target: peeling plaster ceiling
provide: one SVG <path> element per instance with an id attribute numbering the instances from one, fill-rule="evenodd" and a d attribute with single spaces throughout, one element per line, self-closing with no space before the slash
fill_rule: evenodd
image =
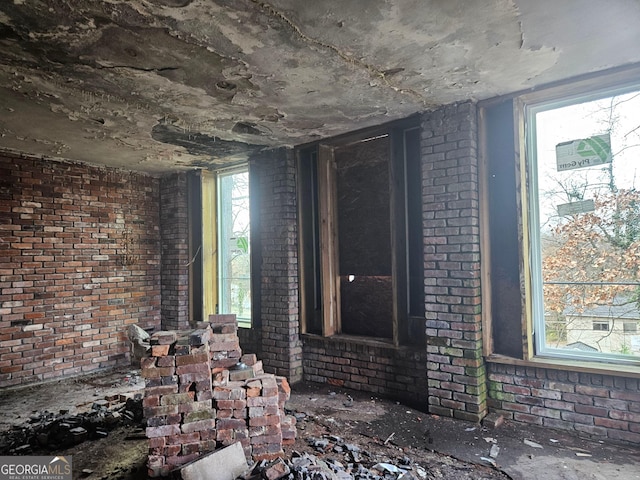
<path id="1" fill-rule="evenodd" d="M 27 153 L 157 173 L 178 168 L 211 167 L 236 163 L 263 149 L 281 146 L 292 146 L 397 119 L 444 104 L 467 99 L 479 100 L 613 67 L 640 62 L 640 3 L 635 0 L 536 0 L 445 0 L 272 0 L 268 3 L 257 0 L 4 0 L 0 5 L 0 148 Z"/>

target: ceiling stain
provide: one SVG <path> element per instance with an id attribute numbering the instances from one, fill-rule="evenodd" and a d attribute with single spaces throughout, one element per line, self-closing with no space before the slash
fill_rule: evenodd
<path id="1" fill-rule="evenodd" d="M 268 0 L 26 0 L 0 2 L 0 148 L 38 155 L 62 155 L 69 159 L 157 173 L 177 169 L 204 168 L 237 163 L 272 148 L 289 147 L 398 119 L 441 105 L 470 99 L 481 100 L 580 75 L 640 62 L 640 4 L 633 2 L 495 0 L 475 3 L 458 0 L 370 0 L 366 2 L 337 0 Z"/>

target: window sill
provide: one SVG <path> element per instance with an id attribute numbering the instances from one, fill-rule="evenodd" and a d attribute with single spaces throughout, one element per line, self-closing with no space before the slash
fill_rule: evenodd
<path id="1" fill-rule="evenodd" d="M 325 341 L 333 343 L 345 343 L 363 345 L 372 347 L 385 348 L 399 350 L 405 349 L 412 350 L 423 350 L 419 347 L 410 345 L 395 345 L 391 339 L 372 337 L 368 337 L 344 334 L 337 334 L 330 336 L 324 336 L 317 334 L 305 333 L 301 335 L 303 342 L 306 338 L 311 341 Z"/>
<path id="2" fill-rule="evenodd" d="M 600 374 L 630 378 L 640 378 L 640 367 L 636 366 L 616 364 L 607 364 L 596 362 L 581 361 L 562 359 L 535 357 L 529 360 L 524 360 L 497 354 L 492 354 L 485 357 L 485 362 L 521 366 L 527 367 L 544 368 L 560 370 L 569 370 L 573 372 L 590 373 Z"/>

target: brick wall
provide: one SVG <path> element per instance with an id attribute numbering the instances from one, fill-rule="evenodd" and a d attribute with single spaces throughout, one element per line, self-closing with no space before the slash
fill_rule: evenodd
<path id="1" fill-rule="evenodd" d="M 482 358 L 481 319 L 478 178 L 476 105 L 470 102 L 446 106 L 424 114 L 422 124 L 423 211 L 425 246 L 425 301 L 427 332 L 427 371 L 429 391 L 429 408 L 432 413 L 477 421 L 486 414 L 486 373 Z"/>
<path id="2" fill-rule="evenodd" d="M 572 431 L 597 437 L 640 444 L 640 388 L 638 379 L 596 374 L 497 364 L 489 363 L 489 403 L 490 408 L 515 421 Z"/>
<path id="3" fill-rule="evenodd" d="M 158 213 L 158 181 L 152 177 L 115 170 L 15 156 L 0 154 L 0 387 L 15 385 L 86 373 L 99 369 L 128 363 L 129 343 L 126 336 L 126 326 L 135 322 L 144 328 L 157 328 L 160 322 L 160 267 Z"/>
<path id="4" fill-rule="evenodd" d="M 160 219 L 162 266 L 161 286 L 162 300 L 162 328 L 166 330 L 190 329 L 189 308 L 189 271 L 188 218 L 187 176 L 185 172 L 164 175 L 160 180 Z"/>
<path id="5" fill-rule="evenodd" d="M 352 389 L 370 392 L 383 396 L 401 400 L 406 404 L 424 410 L 427 404 L 426 369 L 426 351 L 415 347 L 395 347 L 379 342 L 342 337 L 324 337 L 309 335 L 304 337 L 304 379 L 312 382 L 327 383 Z"/>
<path id="6" fill-rule="evenodd" d="M 297 202 L 294 152 L 289 149 L 279 149 L 264 154 L 257 158 L 252 159 L 250 168 L 254 171 L 259 199 L 259 211 L 255 212 L 260 218 L 260 306 L 259 319 L 255 319 L 261 327 L 261 348 L 259 352 L 267 371 L 288 377 L 294 383 L 302 378 L 302 349 L 299 333 L 297 246 Z"/>

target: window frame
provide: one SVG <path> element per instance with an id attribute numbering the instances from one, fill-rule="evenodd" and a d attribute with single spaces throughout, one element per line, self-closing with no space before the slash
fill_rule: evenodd
<path id="1" fill-rule="evenodd" d="M 607 331 L 607 333 L 610 329 L 610 325 L 608 320 L 592 320 L 592 330 L 595 331 Z"/>
<path id="2" fill-rule="evenodd" d="M 419 318 L 410 314 L 409 263 L 407 189 L 407 179 L 406 164 L 407 160 L 406 133 L 420 129 L 419 117 L 415 116 L 408 119 L 373 129 L 368 129 L 332 139 L 298 148 L 297 153 L 298 170 L 300 312 L 301 333 L 325 336 L 341 335 L 340 294 L 337 264 L 338 253 L 337 234 L 334 226 L 337 221 L 337 206 L 334 149 L 381 136 L 389 136 L 390 164 L 390 198 L 392 241 L 393 315 L 393 338 L 387 339 L 364 336 L 358 338 L 389 342 L 396 346 L 422 344 L 426 341 L 423 316 Z M 317 162 L 315 177 L 318 181 L 317 188 L 318 197 L 315 204 L 303 190 L 308 187 L 308 180 L 303 173 L 305 169 L 303 162 Z M 319 242 L 320 259 L 313 258 L 314 252 L 310 255 L 306 248 L 309 242 Z M 319 209 L 312 216 L 304 210 L 310 206 Z M 318 302 L 321 307 L 321 325 L 318 325 Z M 422 170 L 421 159 L 418 155 L 418 170 Z M 322 301 L 317 301 L 317 287 Z M 424 242 L 420 257 L 424 256 Z M 314 224 L 320 231 L 313 231 Z M 424 277 L 421 285 L 424 292 Z M 418 137 L 418 154 L 420 149 Z M 305 291 L 311 288 L 313 292 Z"/>
<path id="3" fill-rule="evenodd" d="M 627 365 L 633 367 L 640 366 L 640 358 L 610 353 L 599 353 L 595 355 L 590 352 L 549 348 L 545 345 L 543 296 L 542 291 L 539 216 L 538 187 L 536 157 L 536 132 L 535 115 L 540 112 L 639 90 L 638 70 L 615 72 L 609 76 L 595 77 L 534 92 L 517 97 L 514 103 L 514 114 L 516 129 L 516 146 L 517 170 L 519 170 L 519 229 L 521 233 L 521 263 L 520 268 L 523 292 L 523 325 L 525 326 L 524 359 L 551 359 L 602 364 Z"/>
<path id="4" fill-rule="evenodd" d="M 237 317 L 238 328 L 251 328 L 254 323 L 254 300 L 253 261 L 252 245 L 253 241 L 251 233 L 253 226 L 251 219 L 251 210 L 252 204 L 251 200 L 250 171 L 248 163 L 243 165 L 217 171 L 215 181 L 216 189 L 216 244 L 218 248 L 216 262 L 217 266 L 216 275 L 216 285 L 217 289 L 216 294 L 216 313 L 226 314 L 234 312 L 227 312 L 222 310 L 223 294 L 222 289 L 224 288 L 223 279 L 224 259 L 222 253 L 225 242 L 222 237 L 223 231 L 224 230 L 222 224 L 224 220 L 222 211 L 223 205 L 223 193 L 222 182 L 223 178 L 237 174 L 246 173 L 247 177 L 248 194 L 247 201 L 247 210 L 249 214 L 248 228 L 249 230 L 249 237 L 247 245 L 248 250 L 249 274 L 249 296 L 251 306 L 248 313 L 249 319 Z"/>

